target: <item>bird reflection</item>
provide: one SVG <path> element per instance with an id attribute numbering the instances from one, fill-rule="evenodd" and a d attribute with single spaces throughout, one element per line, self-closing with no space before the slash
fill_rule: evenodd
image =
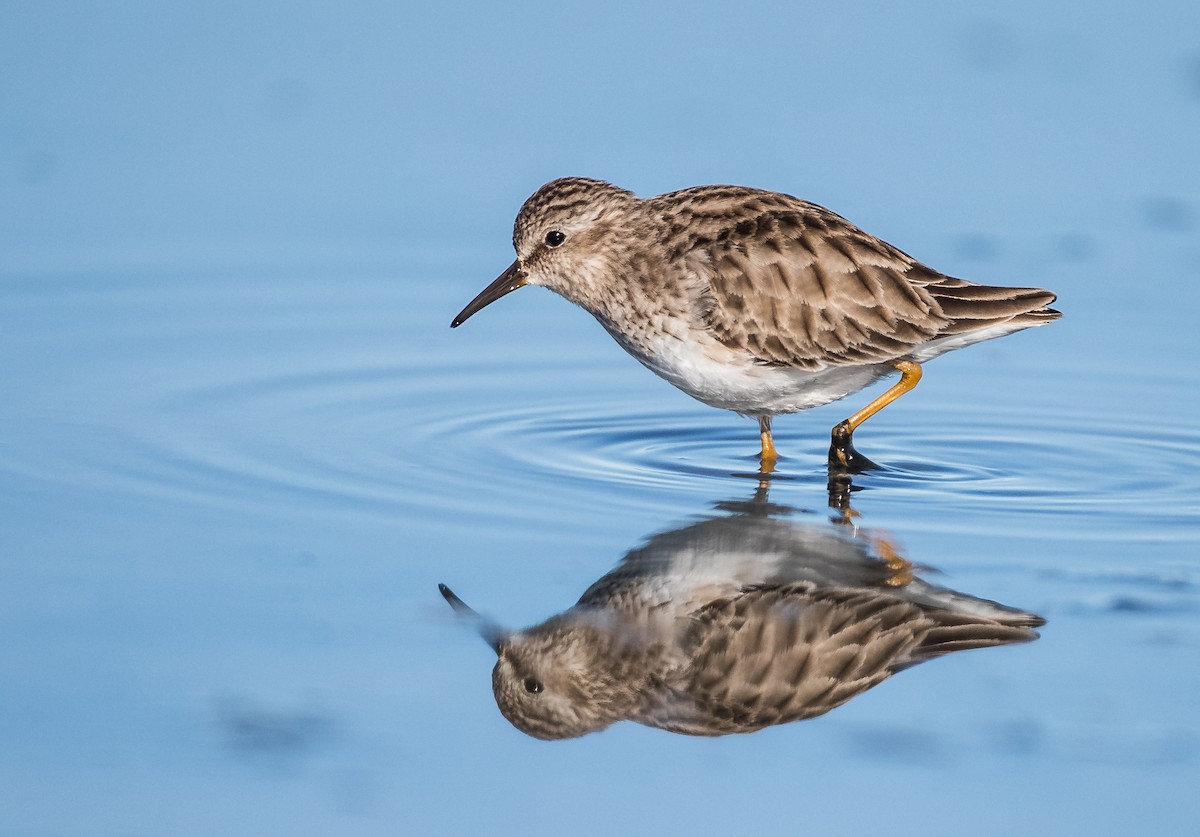
<path id="1" fill-rule="evenodd" d="M 624 719 L 682 734 L 713 736 L 749 732 L 823 714 L 908 667 L 951 652 L 1035 640 L 1039 616 L 929 584 L 881 538 L 843 526 L 799 521 L 783 516 L 792 510 L 769 503 L 762 489 L 753 502 L 719 504 L 724 514 L 656 535 L 627 554 L 617 567 L 590 586 L 572 608 L 532 628 L 510 633 L 473 611 L 443 584 L 438 588 L 460 616 L 470 621 L 499 656 L 491 680 L 501 713 L 520 730 L 539 739 L 576 738 Z"/>

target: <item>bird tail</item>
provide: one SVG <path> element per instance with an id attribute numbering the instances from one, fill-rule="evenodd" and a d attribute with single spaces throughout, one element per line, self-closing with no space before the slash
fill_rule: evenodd
<path id="1" fill-rule="evenodd" d="M 1038 639 L 1039 635 L 1034 629 L 1044 625 L 1046 620 L 1035 613 L 1006 606 L 994 601 L 927 584 L 916 578 L 905 590 L 908 599 L 922 609 L 932 624 L 901 668 L 957 651 L 1029 642 Z"/>
<path id="2" fill-rule="evenodd" d="M 923 660 L 957 651 L 1028 642 L 1038 639 L 1040 635 L 1029 626 L 1008 623 L 972 621 L 964 616 L 958 625 L 948 621 L 930 630 L 919 647 Z"/>
<path id="3" fill-rule="evenodd" d="M 1061 312 L 1048 306 L 1057 298 L 1053 292 L 1036 288 L 1014 288 L 980 285 L 956 279 L 948 279 L 928 287 L 949 322 L 938 335 L 946 336 L 1001 328 L 1005 333 L 1023 328 L 1045 324 L 1061 318 Z"/>

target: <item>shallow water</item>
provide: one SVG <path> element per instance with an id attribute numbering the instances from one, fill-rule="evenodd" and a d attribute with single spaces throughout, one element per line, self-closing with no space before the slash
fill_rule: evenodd
<path id="1" fill-rule="evenodd" d="M 745 38 L 689 11 L 686 30 L 599 20 L 477 10 L 450 39 L 441 22 L 389 3 L 354 15 L 297 14 L 250 2 L 236 30 L 209 11 L 182 20 L 158 7 L 53 20 L 28 11 L 0 26 L 0 103 L 13 115 L 0 133 L 0 761 L 0 834 L 651 833 L 1192 833 L 1200 778 L 1200 421 L 1194 313 L 1200 306 L 1194 138 L 1200 128 L 1190 10 L 1101 16 L 1081 32 L 1075 12 L 1007 7 L 996 20 L 956 17 L 957 6 L 900 18 L 762 18 Z M 945 270 L 982 281 L 1052 287 L 1064 320 L 933 360 L 918 388 L 859 429 L 856 445 L 883 468 L 855 477 L 851 516 L 827 504 L 828 429 L 883 387 L 775 423 L 779 470 L 760 487 L 755 423 L 689 400 L 627 358 L 586 314 L 535 288 L 506 297 L 452 332 L 449 319 L 509 262 L 508 226 L 522 198 L 543 180 L 566 172 L 612 177 L 644 194 L 711 179 L 802 191 Z M 960 652 L 905 670 L 821 717 L 709 740 L 623 723 L 573 741 L 536 741 L 499 714 L 489 680 L 495 655 L 442 601 L 439 582 L 504 627 L 532 626 L 571 607 L 591 584 L 654 538 L 743 511 L 755 500 L 798 531 L 892 545 L 926 582 L 1044 616 L 1037 642 Z M 699 62 L 684 63 L 701 83 L 781 123 L 741 164 L 727 163 L 742 134 L 713 124 L 705 99 L 671 72 L 684 55 L 655 48 L 720 32 L 746 61 L 791 54 L 790 32 L 815 32 L 801 74 L 812 83 L 786 107 Z M 546 68 L 539 36 L 579 90 L 548 117 L 546 96 L 513 95 Z M 615 37 L 643 62 L 600 74 L 580 58 Z M 646 71 L 684 104 L 628 101 Z M 849 66 L 836 45 L 864 44 Z"/>
<path id="2" fill-rule="evenodd" d="M 523 291 L 452 333 L 447 319 L 473 284 L 421 283 L 381 273 L 163 272 L 10 278 L 4 328 L 10 398 L 3 420 L 6 523 L 4 776 L 20 803 L 11 819 L 30 833 L 74 833 L 82 809 L 136 829 L 204 832 L 244 817 L 243 830 L 334 827 L 346 817 L 431 830 L 470 828 L 477 814 L 451 809 L 463 794 L 506 813 L 534 804 L 553 828 L 574 817 L 574 800 L 616 797 L 658 823 L 667 814 L 652 800 L 693 786 L 704 793 L 684 818 L 721 819 L 713 799 L 788 790 L 818 821 L 844 817 L 848 787 L 870 786 L 878 805 L 955 800 L 941 816 L 1002 800 L 1006 828 L 1079 822 L 1171 825 L 1162 805 L 1190 798 L 1200 753 L 1189 693 L 1197 675 L 1197 482 L 1200 436 L 1181 403 L 1177 422 L 1159 400 L 1175 386 L 1153 376 L 1121 377 L 1128 411 L 1105 407 L 1114 381 L 1101 359 L 1062 354 L 1086 314 L 933 362 L 919 390 L 862 427 L 857 444 L 885 468 L 856 478 L 853 525 L 889 539 L 935 583 L 1039 613 L 1049 620 L 1036 644 L 974 651 L 909 670 L 824 717 L 719 741 L 695 741 L 627 724 L 571 743 L 528 740 L 498 716 L 488 683 L 493 654 L 454 619 L 435 589 L 443 581 L 482 611 L 518 628 L 562 611 L 622 556 L 649 538 L 750 500 L 758 487 L 754 423 L 691 403 L 628 360 L 585 316 L 542 291 Z M 780 466 L 768 496 L 807 525 L 832 527 L 823 463 L 828 430 L 843 406 L 779 420 Z"/>

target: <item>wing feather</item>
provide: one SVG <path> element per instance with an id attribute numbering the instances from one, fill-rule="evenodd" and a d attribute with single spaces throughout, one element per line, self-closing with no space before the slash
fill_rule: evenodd
<path id="1" fill-rule="evenodd" d="M 764 363 L 816 370 L 837 361 L 877 362 L 897 357 L 933 337 L 947 322 L 930 292 L 910 276 L 916 263 L 900 252 L 879 248 L 867 235 L 831 213 L 825 215 L 813 210 L 769 210 L 749 224 L 737 224 L 726 237 L 707 237 L 706 257 L 695 261 L 711 266 L 705 274 L 712 303 L 707 307 L 709 326 L 721 343 L 747 351 Z"/>
<path id="2" fill-rule="evenodd" d="M 695 615 L 691 642 L 693 653 L 689 676 L 646 710 L 641 722 L 689 734 L 714 735 L 745 731 L 821 715 L 876 685 L 898 671 L 935 656 L 976 648 L 1028 641 L 1037 637 L 1026 622 L 1008 622 L 936 608 L 930 609 L 888 592 L 865 589 L 819 587 L 809 581 L 777 585 L 755 585 L 703 606 Z"/>
<path id="3" fill-rule="evenodd" d="M 1061 316 L 1048 306 L 1055 294 L 1039 289 L 984 286 L 940 274 L 825 208 L 785 195 L 735 187 L 703 187 L 653 198 L 651 203 L 671 219 L 670 252 L 681 256 L 703 287 L 702 309 L 708 328 L 722 344 L 748 353 L 764 364 L 815 370 L 842 363 L 878 363 L 908 356 L 915 348 L 934 339 L 1010 323 L 1016 328 L 1040 324 Z"/>

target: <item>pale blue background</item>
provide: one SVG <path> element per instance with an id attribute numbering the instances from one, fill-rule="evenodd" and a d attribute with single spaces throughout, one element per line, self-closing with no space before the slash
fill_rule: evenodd
<path id="1" fill-rule="evenodd" d="M 1194 714 L 1200 679 L 1200 443 L 1195 313 L 1200 302 L 1200 17 L 1195 3 L 622 4 L 72 3 L 0 1 L 0 834 L 20 835 L 668 832 L 1190 834 L 1200 813 L 1200 728 Z M 870 480 L 856 501 L 866 523 L 892 531 L 915 560 L 941 567 L 950 586 L 1044 613 L 1051 621 L 1035 645 L 974 653 L 917 668 L 824 718 L 744 737 L 696 741 L 627 725 L 568 744 L 527 740 L 501 720 L 490 697 L 488 649 L 449 620 L 437 581 L 508 622 L 531 623 L 564 608 L 640 539 L 751 493 L 753 425 L 693 403 L 633 365 L 586 316 L 541 291 L 522 291 L 451 333 L 449 318 L 511 260 L 510 223 L 522 200 L 544 181 L 566 173 L 602 177 L 646 195 L 706 182 L 733 182 L 791 192 L 827 205 L 940 269 L 969 278 L 1059 290 L 1063 322 L 936 361 L 918 392 L 874 421 L 859 446 L 903 472 Z M 771 498 L 822 513 L 821 440 L 846 404 L 777 423 L 786 476 Z"/>

